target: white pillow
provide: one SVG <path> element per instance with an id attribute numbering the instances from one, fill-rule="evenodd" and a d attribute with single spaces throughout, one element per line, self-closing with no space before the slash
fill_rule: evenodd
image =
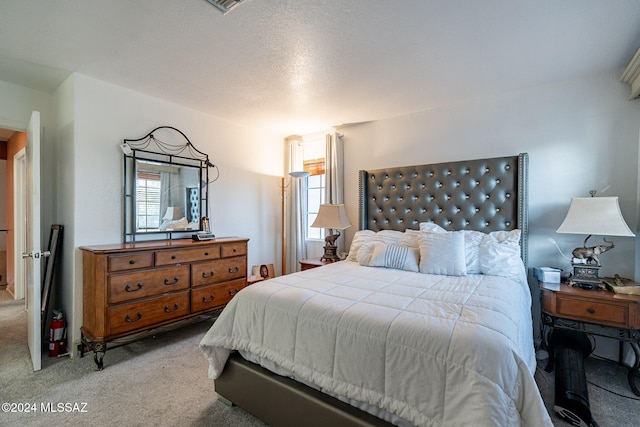
<path id="1" fill-rule="evenodd" d="M 480 266 L 482 274 L 507 277 L 520 282 L 524 273 L 524 265 L 520 256 L 520 229 L 509 231 L 492 232 L 484 236 L 479 248 Z"/>
<path id="2" fill-rule="evenodd" d="M 466 275 L 464 234 L 461 231 L 441 233 L 421 233 L 419 238 L 420 246 L 420 255 L 419 272 L 424 273 L 457 276 L 461 276 Z"/>
<path id="3" fill-rule="evenodd" d="M 404 233 L 400 231 L 392 230 L 382 230 L 375 233 L 371 240 L 372 241 L 380 242 L 388 244 L 399 244 L 403 237 Z"/>
<path id="4" fill-rule="evenodd" d="M 397 243 L 402 246 L 406 246 L 412 248 L 419 248 L 419 237 L 421 232 L 418 230 L 406 229 Z"/>
<path id="5" fill-rule="evenodd" d="M 465 256 L 466 270 L 467 274 L 481 274 L 480 257 L 479 253 L 480 251 L 480 245 L 486 234 L 479 231 L 471 230 L 463 230 L 462 233 L 464 234 Z"/>
<path id="6" fill-rule="evenodd" d="M 440 226 L 432 222 L 420 222 L 419 225 L 420 231 L 436 233 L 445 233 L 448 231 L 446 230 Z"/>
<path id="7" fill-rule="evenodd" d="M 358 253 L 358 261 L 362 266 L 383 267 L 418 272 L 419 249 L 405 246 L 370 241 L 370 242 L 363 244 Z"/>
<path id="8" fill-rule="evenodd" d="M 352 240 L 347 258 L 347 260 L 357 262 L 357 255 L 359 250 L 362 245 L 370 240 L 375 233 L 370 230 L 358 230 L 355 234 Z"/>
<path id="9" fill-rule="evenodd" d="M 160 225 L 159 229 L 162 230 L 186 229 L 188 225 L 188 221 L 184 216 L 183 218 L 176 220 L 164 220 L 162 224 Z"/>

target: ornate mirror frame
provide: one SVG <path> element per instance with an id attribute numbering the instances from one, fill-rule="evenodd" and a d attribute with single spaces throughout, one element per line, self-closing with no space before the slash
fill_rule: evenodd
<path id="1" fill-rule="evenodd" d="M 208 191 L 209 167 L 215 167 L 209 160 L 208 155 L 197 149 L 183 132 L 171 126 L 161 126 L 154 129 L 144 136 L 136 139 L 124 139 L 121 148 L 123 152 L 123 243 L 139 240 L 154 240 L 184 238 L 203 230 L 202 217 L 208 217 L 209 198 Z M 179 187 L 180 195 L 174 197 L 180 203 L 169 203 L 165 206 L 158 200 L 155 214 L 146 216 L 157 216 L 158 226 L 152 225 L 145 228 L 139 227 L 141 204 L 139 203 L 138 180 L 142 165 L 146 165 L 145 170 L 170 171 L 187 171 L 192 169 L 198 174 L 197 183 L 192 176 L 190 184 Z M 157 199 L 161 200 L 164 184 L 159 183 Z M 158 171 L 158 177 L 163 173 Z"/>

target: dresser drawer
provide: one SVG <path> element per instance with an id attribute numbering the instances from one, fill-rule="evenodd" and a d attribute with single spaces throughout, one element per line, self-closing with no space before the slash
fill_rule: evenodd
<path id="1" fill-rule="evenodd" d="M 228 244 L 222 245 L 221 250 L 222 258 L 244 255 L 247 253 L 247 245 L 244 243 L 237 243 L 233 244 Z"/>
<path id="2" fill-rule="evenodd" d="M 231 280 L 245 277 L 247 269 L 247 262 L 246 257 L 236 257 L 232 258 L 224 259 L 212 262 L 191 264 L 192 286 L 194 287 L 223 282 Z"/>
<path id="3" fill-rule="evenodd" d="M 580 299 L 562 296 L 558 296 L 556 301 L 557 305 L 557 315 L 564 316 L 589 322 L 623 326 L 627 325 L 628 319 L 628 307 L 624 305 L 611 304 L 604 302 L 588 301 Z"/>
<path id="4" fill-rule="evenodd" d="M 190 249 L 172 250 L 156 252 L 156 265 L 172 265 L 197 261 L 211 260 L 220 258 L 220 245 L 213 245 L 209 246 L 203 246 L 196 248 Z"/>
<path id="5" fill-rule="evenodd" d="M 228 283 L 205 286 L 191 290 L 191 308 L 192 312 L 202 311 L 215 308 L 227 304 L 235 294 L 246 286 L 246 281 L 243 279 L 239 279 Z"/>
<path id="6" fill-rule="evenodd" d="M 108 268 L 110 272 L 122 271 L 153 267 L 153 252 L 143 252 L 141 253 L 137 253 L 121 255 L 113 255 L 108 257 Z"/>
<path id="7" fill-rule="evenodd" d="M 184 266 L 162 268 L 153 270 L 116 274 L 110 275 L 108 279 L 109 283 L 109 293 L 108 302 L 112 304 L 185 289 L 189 287 L 190 272 L 188 264 Z"/>
<path id="8" fill-rule="evenodd" d="M 148 326 L 178 318 L 189 314 L 189 290 L 145 300 L 112 306 L 108 308 L 108 323 L 109 327 L 108 334 L 113 335 L 144 328 Z"/>

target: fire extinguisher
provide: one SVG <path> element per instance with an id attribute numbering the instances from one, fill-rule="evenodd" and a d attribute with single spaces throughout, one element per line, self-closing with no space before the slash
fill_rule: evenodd
<path id="1" fill-rule="evenodd" d="M 54 309 L 54 315 L 50 327 L 49 351 L 48 353 L 49 357 L 57 357 L 60 352 L 60 348 L 63 341 L 65 328 L 64 321 L 64 317 L 62 312 Z"/>

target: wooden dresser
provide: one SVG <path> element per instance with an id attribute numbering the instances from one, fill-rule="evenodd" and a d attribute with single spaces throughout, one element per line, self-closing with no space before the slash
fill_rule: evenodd
<path id="1" fill-rule="evenodd" d="M 83 305 L 82 348 L 87 346 L 93 350 L 96 363 L 99 370 L 103 369 L 103 358 L 109 341 L 155 328 L 159 326 L 186 319 L 224 307 L 234 295 L 247 285 L 247 238 L 221 238 L 213 240 L 198 242 L 186 239 L 80 247 L 83 254 Z"/>

